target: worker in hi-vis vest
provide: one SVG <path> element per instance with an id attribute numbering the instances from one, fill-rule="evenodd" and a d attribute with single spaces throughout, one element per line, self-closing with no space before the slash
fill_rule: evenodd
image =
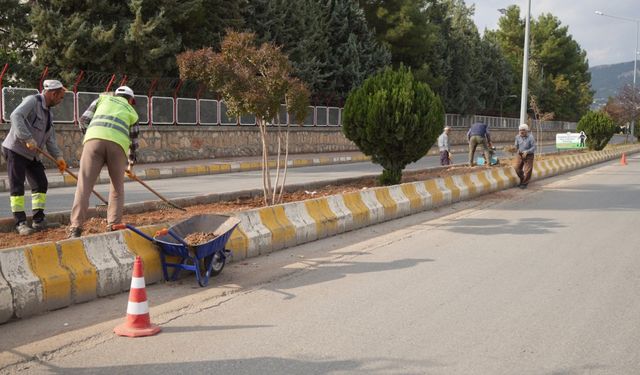
<path id="1" fill-rule="evenodd" d="M 81 236 L 89 204 L 90 195 L 102 168 L 106 164 L 111 181 L 107 213 L 107 230 L 112 230 L 112 225 L 121 223 L 124 205 L 124 179 L 125 173 L 132 174 L 132 167 L 136 160 L 137 139 L 139 134 L 138 115 L 134 109 L 135 99 L 132 89 L 127 86 L 122 86 L 117 88 L 113 96 L 105 94 L 99 96 L 83 114 L 79 122 L 79 126 L 84 133 L 83 145 L 78 176 L 78 182 L 73 203 L 68 231 L 68 237 L 72 238 Z"/>
<path id="2" fill-rule="evenodd" d="M 2 144 L 2 149 L 7 165 L 10 189 L 10 205 L 14 218 L 16 231 L 21 235 L 29 235 L 37 231 L 60 225 L 47 223 L 44 212 L 46 204 L 46 195 L 48 187 L 48 181 L 43 164 L 38 153 L 38 148 L 42 150 L 46 147 L 47 151 L 55 157 L 57 166 L 62 173 L 66 168 L 66 164 L 62 156 L 62 152 L 57 145 L 51 108 L 61 103 L 64 98 L 66 89 L 59 80 L 44 80 L 42 93 L 28 96 L 22 102 L 10 115 L 11 126 L 8 134 Z M 25 209 L 25 177 L 31 186 L 32 226 L 28 225 Z"/>

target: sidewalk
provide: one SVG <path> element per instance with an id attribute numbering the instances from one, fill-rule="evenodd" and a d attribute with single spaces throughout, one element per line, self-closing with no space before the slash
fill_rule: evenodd
<path id="1" fill-rule="evenodd" d="M 175 161 L 139 164 L 134 166 L 134 171 L 141 180 L 149 180 L 190 176 L 206 175 L 261 170 L 261 156 L 245 156 L 243 157 L 236 157 L 182 161 Z M 309 154 L 290 154 L 288 158 L 288 168 L 363 162 L 369 162 L 371 158 L 358 151 L 344 151 L 340 152 Z M 50 188 L 70 186 L 76 186 L 76 180 L 68 174 L 61 175 L 55 167 L 46 170 Z M 9 184 L 7 172 L 3 170 L 0 174 L 0 192 L 5 192 L 9 190 Z M 96 184 L 106 184 L 110 183 L 108 171 L 104 167 Z M 469 151 L 467 145 L 458 145 L 451 148 L 453 153 L 459 155 L 465 154 Z M 432 147 L 427 156 L 439 155 L 438 147 Z M 495 144 L 499 150 L 508 144 Z M 271 166 L 275 168 L 275 160 L 272 156 Z M 71 172 L 77 172 L 77 168 L 73 168 Z M 546 142 L 539 146 L 550 144 Z M 26 189 L 30 188 L 26 182 Z"/>

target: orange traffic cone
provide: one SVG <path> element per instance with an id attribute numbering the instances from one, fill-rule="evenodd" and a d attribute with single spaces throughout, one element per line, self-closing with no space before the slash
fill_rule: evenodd
<path id="1" fill-rule="evenodd" d="M 134 264 L 133 272 L 127 310 L 127 314 L 126 321 L 122 324 L 114 328 L 114 333 L 120 336 L 137 337 L 149 336 L 154 335 L 160 332 L 160 327 L 152 324 L 150 320 L 149 310 L 146 293 L 142 262 L 139 256 L 136 256 Z"/>
<path id="2" fill-rule="evenodd" d="M 626 154 L 624 153 L 622 153 L 621 160 L 621 162 L 620 160 L 621 165 L 625 166 L 627 165 Z"/>

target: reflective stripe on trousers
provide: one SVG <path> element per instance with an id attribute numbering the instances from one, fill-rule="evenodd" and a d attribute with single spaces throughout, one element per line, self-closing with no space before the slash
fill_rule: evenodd
<path id="1" fill-rule="evenodd" d="M 37 209 L 43 210 L 45 209 L 46 201 L 46 194 L 44 193 L 32 193 L 32 210 L 39 210 Z"/>
<path id="2" fill-rule="evenodd" d="M 25 201 L 24 196 L 10 196 L 10 200 L 11 210 L 13 212 L 24 212 L 25 210 L 25 205 L 24 207 Z"/>

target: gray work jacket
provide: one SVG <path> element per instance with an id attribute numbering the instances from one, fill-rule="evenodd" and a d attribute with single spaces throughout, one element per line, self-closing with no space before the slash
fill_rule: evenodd
<path id="1" fill-rule="evenodd" d="M 37 152 L 28 150 L 24 142 L 33 137 L 40 149 L 46 148 L 53 157 L 57 158 L 62 156 L 62 152 L 57 145 L 52 115 L 49 108 L 46 105 L 46 100 L 42 94 L 37 94 L 26 97 L 18 107 L 12 112 L 10 117 L 11 123 L 10 131 L 2 144 L 2 146 L 19 154 L 30 160 L 36 158 L 40 159 Z"/>

